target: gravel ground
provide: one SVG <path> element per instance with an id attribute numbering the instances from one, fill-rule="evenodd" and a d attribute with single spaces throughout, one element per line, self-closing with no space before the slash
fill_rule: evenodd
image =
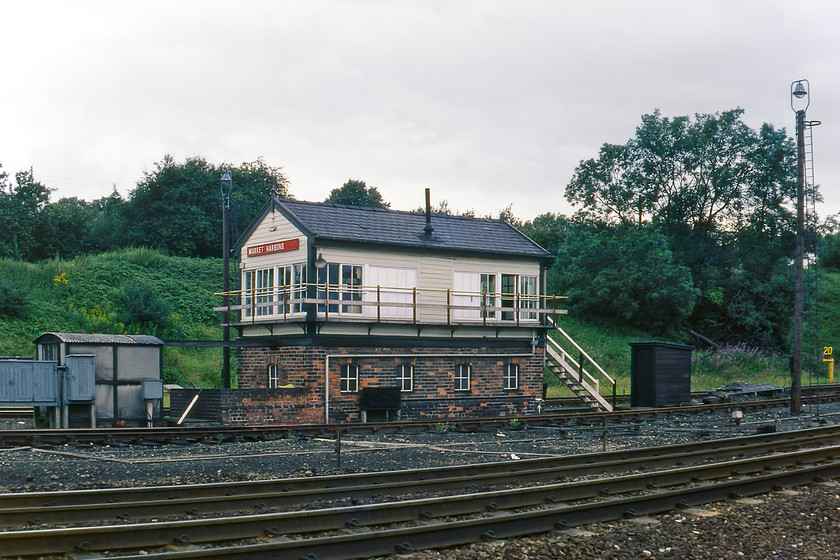
<path id="1" fill-rule="evenodd" d="M 605 440 L 601 426 L 571 426 L 567 427 L 458 433 L 387 434 L 343 437 L 339 465 L 335 440 L 297 437 L 274 441 L 212 444 L 26 447 L 0 449 L 0 493 L 142 485 L 183 484 L 296 476 L 312 476 L 374 470 L 393 470 L 602 451 Z M 441 551 L 423 551 L 399 556 L 408 559 L 624 559 L 647 558 L 672 559 L 728 558 L 796 560 L 840 558 L 840 488 L 831 482 L 759 497 L 718 503 L 699 509 L 559 531 L 537 537 L 496 541 Z M 748 435 L 770 428 L 786 430 L 840 421 L 840 403 L 806 410 L 802 417 L 791 419 L 786 410 L 747 412 L 738 427 L 728 416 L 712 415 L 664 418 L 608 428 L 606 439 L 607 450 Z M 3 420 L 0 429 L 26 428 L 29 423 Z"/>

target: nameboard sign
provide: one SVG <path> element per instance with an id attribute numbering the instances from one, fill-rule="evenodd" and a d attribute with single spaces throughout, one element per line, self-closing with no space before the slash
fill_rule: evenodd
<path id="1" fill-rule="evenodd" d="M 292 239 L 290 240 L 282 241 L 247 247 L 247 256 L 252 257 L 287 251 L 295 250 L 299 249 L 299 239 Z"/>

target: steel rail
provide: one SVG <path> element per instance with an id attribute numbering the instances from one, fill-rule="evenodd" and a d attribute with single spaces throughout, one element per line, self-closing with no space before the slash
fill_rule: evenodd
<path id="1" fill-rule="evenodd" d="M 259 544 L 140 555 L 112 556 L 112 560 L 179 560 L 209 558 L 262 559 L 268 557 L 297 558 L 308 560 L 328 559 L 341 560 L 409 552 L 415 550 L 463 545 L 481 541 L 530 535 L 586 524 L 613 520 L 628 516 L 661 513 L 684 507 L 701 505 L 734 497 L 758 495 L 777 488 L 799 486 L 822 479 L 840 477 L 840 464 L 833 464 L 797 469 L 792 471 L 762 475 L 745 480 L 739 480 L 612 500 L 576 506 L 553 508 L 447 523 L 438 523 L 395 529 L 388 529 L 337 536 Z"/>
<path id="2" fill-rule="evenodd" d="M 91 508 L 100 505 L 115 509 L 153 501 L 181 504 L 189 500 L 216 499 L 221 501 L 256 495 L 307 493 L 337 492 L 343 489 L 360 492 L 364 487 L 375 488 L 378 494 L 384 488 L 419 483 L 429 484 L 437 480 L 443 481 L 439 486 L 445 486 L 448 481 L 467 478 L 475 484 L 511 476 L 524 480 L 541 480 L 549 473 L 556 477 L 635 469 L 641 464 L 648 466 L 663 465 L 671 461 L 698 461 L 733 456 L 757 455 L 777 449 L 788 449 L 836 441 L 840 436 L 840 425 L 808 429 L 651 447 L 631 448 L 613 451 L 499 462 L 492 462 L 396 471 L 381 471 L 310 477 L 302 477 L 188 485 L 173 485 L 142 487 L 12 493 L 0 494 L 0 525 L 8 526 L 14 522 L 34 521 L 37 516 L 45 523 L 48 510 L 71 509 L 76 506 Z"/>
<path id="3" fill-rule="evenodd" d="M 833 476 L 840 476 L 840 461 L 834 461 L 834 456 L 840 454 L 840 446 L 809 450 L 609 478 L 485 492 L 348 507 L 181 521 L 5 532 L 0 540 L 0 555 L 29 555 L 65 553 L 79 550 L 96 551 L 193 543 L 214 543 L 267 536 L 294 535 L 396 523 L 404 523 L 445 517 L 479 515 L 485 512 L 537 506 L 571 500 L 590 500 L 617 492 L 628 493 L 664 486 L 695 484 L 700 481 L 750 474 L 767 470 L 831 461 L 828 472 Z"/>
<path id="4" fill-rule="evenodd" d="M 345 434 L 423 432 L 434 432 L 441 422 L 454 423 L 461 432 L 508 427 L 511 417 L 488 417 L 483 418 L 442 418 L 425 421 L 376 422 L 341 424 L 295 424 L 197 427 L 193 426 L 161 427 L 143 427 L 0 430 L 0 446 L 84 444 L 112 445 L 122 443 L 169 443 L 179 441 L 216 443 L 241 440 L 257 441 L 287 437 L 292 434 L 301 435 L 333 435 L 340 432 Z M 729 412 L 736 409 L 746 411 L 789 406 L 789 398 L 773 399 L 613 411 L 609 412 L 578 412 L 543 414 L 516 417 L 523 426 L 564 426 L 573 423 L 582 425 L 635 421 L 666 416 Z M 840 400 L 840 392 L 803 398 L 804 403 L 831 402 Z"/>
<path id="5" fill-rule="evenodd" d="M 288 479 L 237 486 L 235 492 L 230 485 L 218 484 L 213 495 L 177 497 L 178 487 L 172 488 L 168 498 L 138 500 L 136 493 L 133 501 L 95 502 L 71 505 L 23 507 L 19 502 L 14 507 L 0 508 L 0 527 L 13 527 L 103 521 L 148 519 L 154 517 L 185 517 L 247 511 L 257 512 L 282 507 L 292 507 L 354 499 L 361 502 L 379 502 L 394 496 L 451 491 L 462 491 L 466 488 L 494 488 L 502 485 L 534 483 L 543 484 L 576 476 L 647 469 L 671 464 L 717 460 L 736 455 L 740 457 L 755 456 L 772 452 L 779 446 L 791 447 L 790 439 L 780 439 L 775 444 L 764 441 L 737 442 L 732 446 L 715 446 L 662 454 L 660 449 L 649 448 L 652 454 L 627 458 L 619 453 L 604 456 L 598 461 L 579 460 L 564 462 L 562 458 L 548 460 L 536 459 L 524 464 L 502 463 L 484 463 L 473 469 L 437 469 L 407 480 L 404 471 L 386 473 L 382 476 L 362 476 L 354 478 L 356 485 L 344 481 L 340 488 L 331 483 L 311 484 L 314 479 Z M 836 441 L 840 432 L 839 428 L 817 436 L 796 439 L 796 447 Z M 14 495 L 6 495 L 14 503 Z M 61 492 L 48 494 L 60 496 Z"/>

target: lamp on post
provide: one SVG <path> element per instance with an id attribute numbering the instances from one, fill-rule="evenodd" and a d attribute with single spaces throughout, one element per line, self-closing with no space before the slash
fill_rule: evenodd
<path id="1" fill-rule="evenodd" d="M 806 111 L 810 103 L 810 89 L 808 80 L 802 79 L 791 83 L 791 107 L 796 116 L 797 154 L 797 183 L 796 206 L 795 251 L 795 281 L 794 302 L 793 353 L 791 363 L 791 397 L 790 410 L 792 415 L 797 415 L 801 413 L 801 391 L 803 336 L 804 288 L 805 182 L 805 141 Z"/>
<path id="2" fill-rule="evenodd" d="M 223 359 L 222 380 L 224 388 L 231 388 L 230 361 L 230 349 L 229 345 L 230 337 L 230 299 L 229 295 L 230 285 L 230 272 L 229 268 L 230 248 L 229 220 L 228 213 L 230 205 L 230 194 L 232 187 L 231 171 L 227 170 L 222 173 L 220 181 L 220 189 L 222 201 L 223 271 L 223 305 L 226 309 L 223 315 L 223 339 L 224 343 L 223 350 Z"/>

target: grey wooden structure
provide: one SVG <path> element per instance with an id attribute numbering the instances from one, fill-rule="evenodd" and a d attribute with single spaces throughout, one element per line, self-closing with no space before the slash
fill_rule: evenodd
<path id="1" fill-rule="evenodd" d="M 94 355 L 66 355 L 65 365 L 59 366 L 57 361 L 40 361 L 23 358 L 0 359 L 0 406 L 33 406 L 37 410 L 43 408 L 49 411 L 49 420 L 52 427 L 69 427 L 69 419 L 71 407 L 81 413 L 84 423 L 95 428 L 95 388 Z"/>
<path id="2" fill-rule="evenodd" d="M 47 332 L 38 337 L 35 341 L 39 360 L 53 360 L 61 366 L 66 365 L 71 356 L 80 354 L 93 356 L 95 375 L 95 417 L 98 425 L 148 425 L 162 419 L 161 399 L 162 379 L 162 353 L 163 341 L 153 336 Z"/>

